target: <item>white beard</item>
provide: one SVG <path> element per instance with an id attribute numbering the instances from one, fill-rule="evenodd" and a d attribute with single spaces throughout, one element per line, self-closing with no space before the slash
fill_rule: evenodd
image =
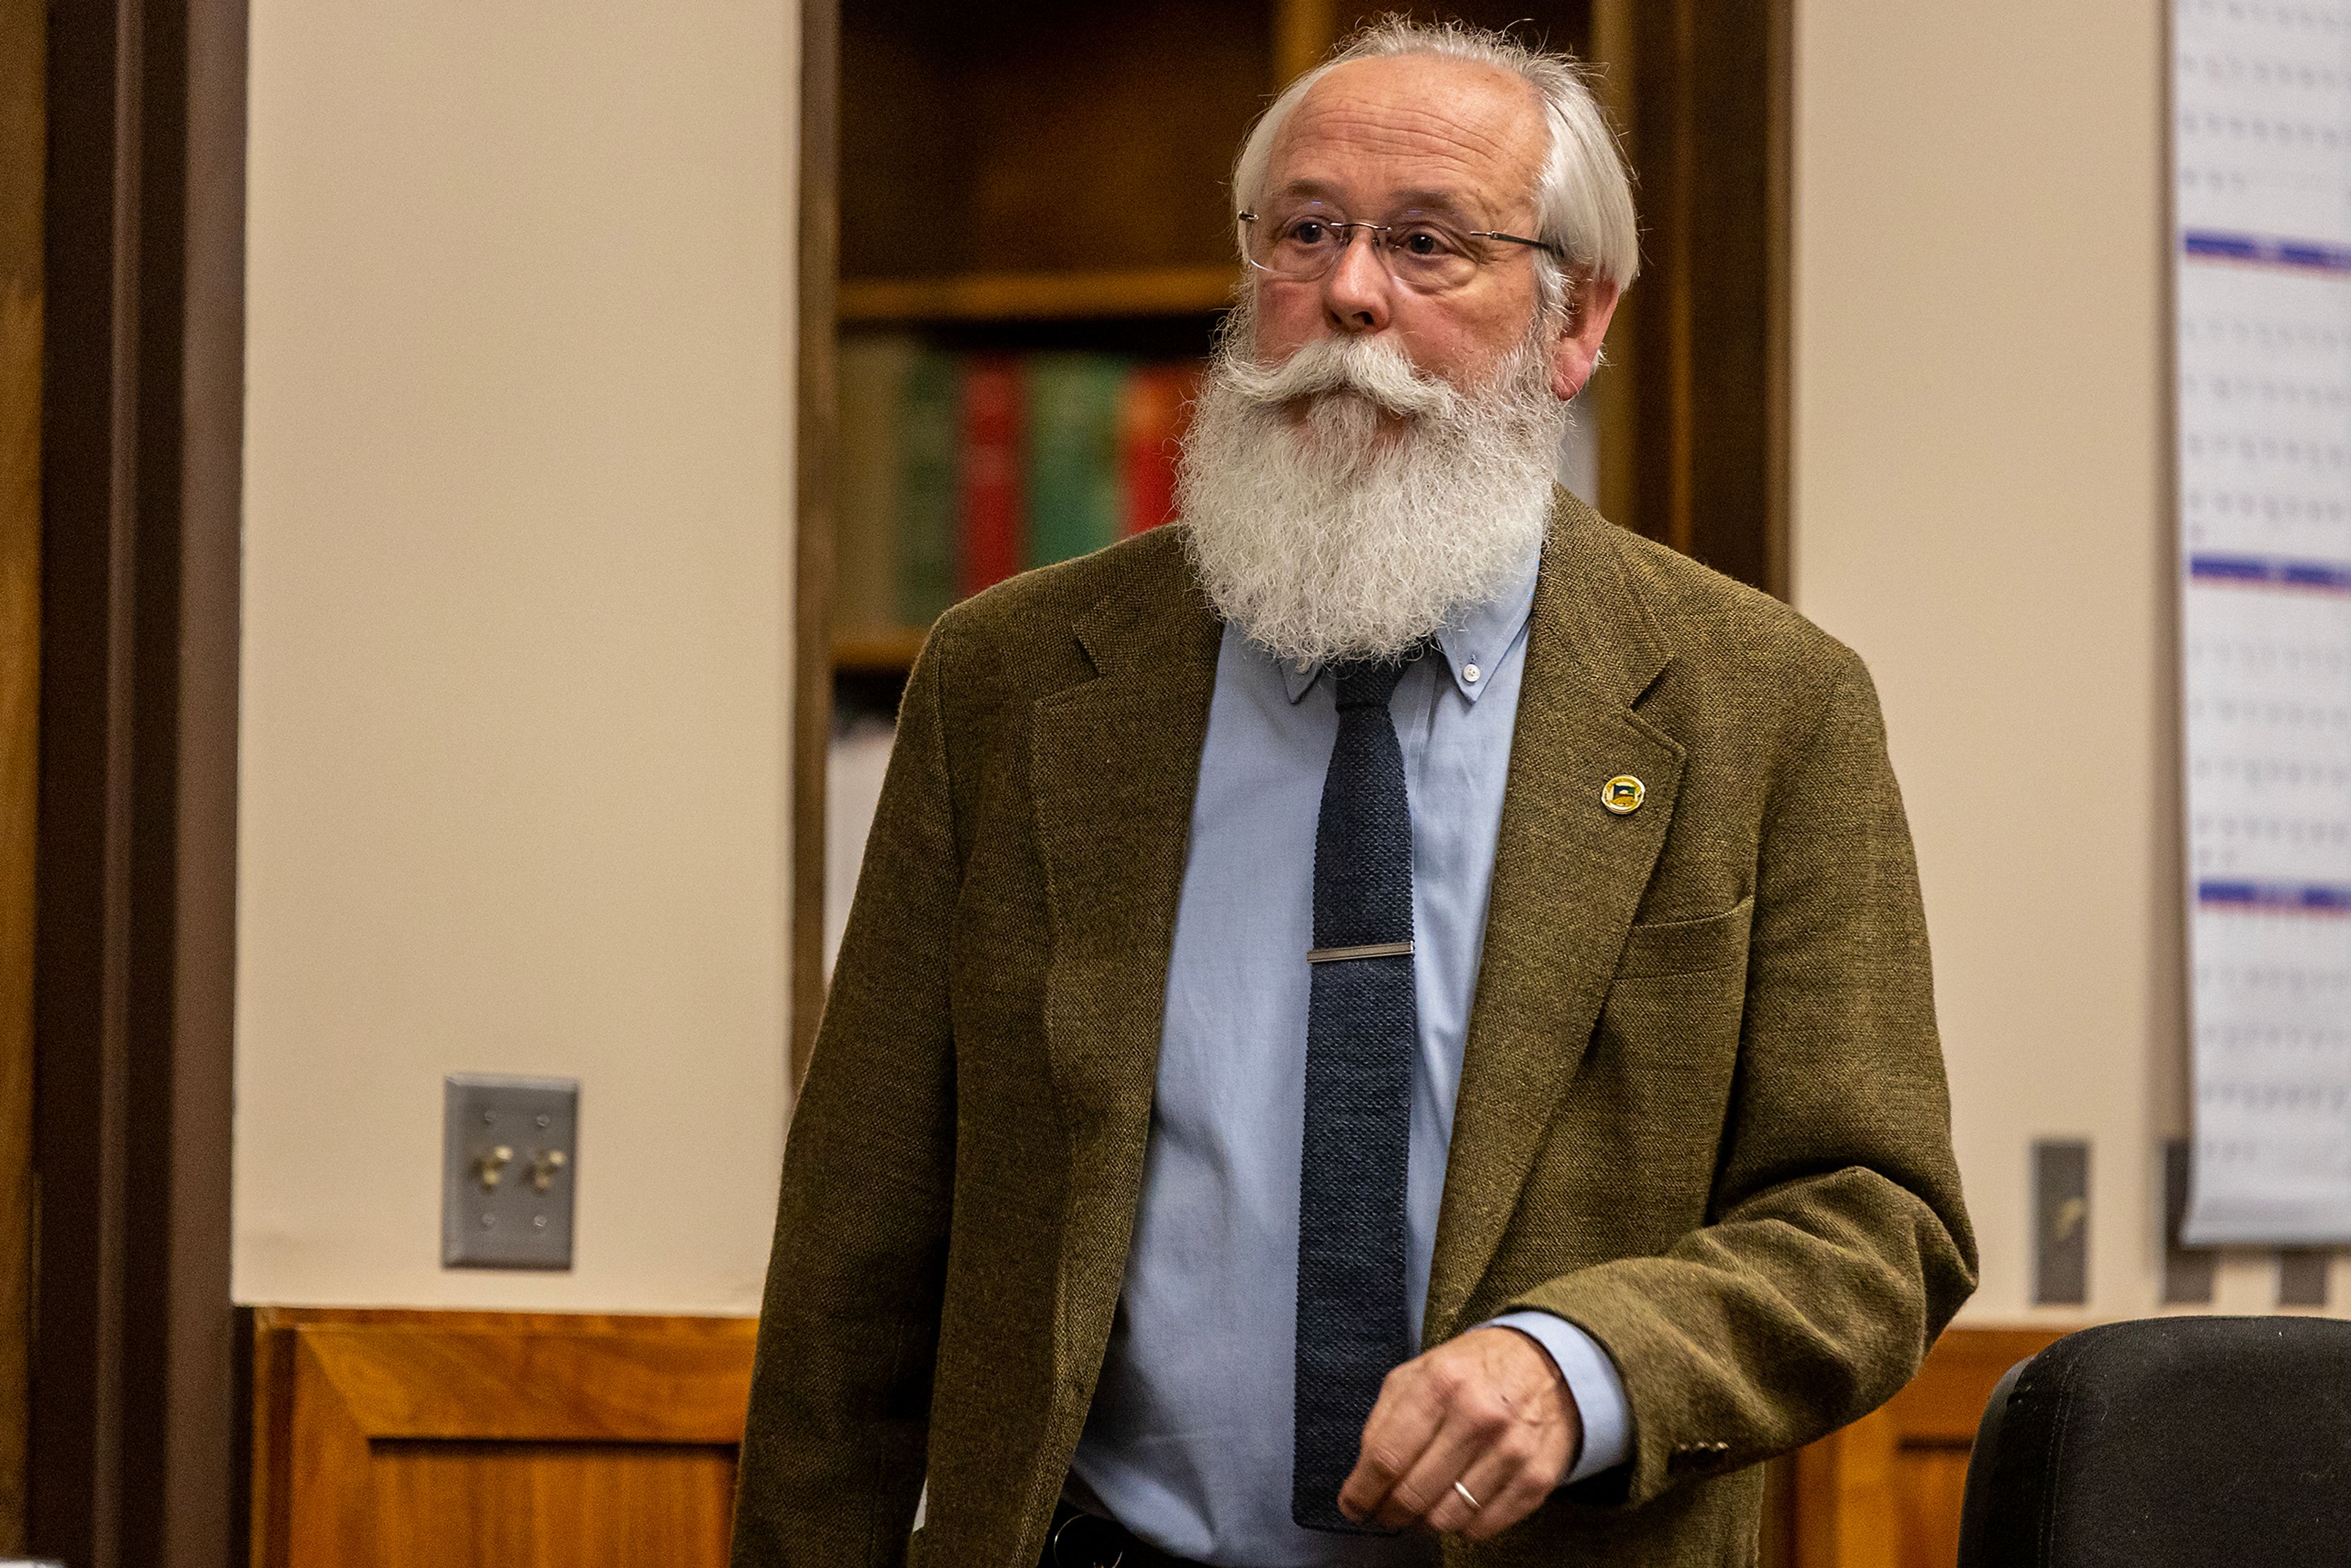
<path id="1" fill-rule="evenodd" d="M 1489 386 L 1468 393 L 1418 370 L 1389 337 L 1317 339 L 1278 365 L 1259 365 L 1252 355 L 1253 325 L 1244 306 L 1228 320 L 1205 381 L 1179 464 L 1177 497 L 1190 559 L 1217 612 L 1276 658 L 1307 663 L 1395 657 L 1500 594 L 1539 549 L 1548 519 L 1556 453 L 1569 413 L 1552 392 L 1539 330 L 1513 351 Z"/>

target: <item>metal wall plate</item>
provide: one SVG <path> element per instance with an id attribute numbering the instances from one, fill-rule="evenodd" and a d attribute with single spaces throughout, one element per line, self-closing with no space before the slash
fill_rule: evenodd
<path id="1" fill-rule="evenodd" d="M 577 1177 L 579 1085 L 575 1080 L 455 1073 L 444 1084 L 444 1267 L 569 1270 L 572 1263 L 573 1199 Z"/>
<path id="2" fill-rule="evenodd" d="M 2334 1254 L 2331 1249 L 2286 1249 L 2277 1254 L 2277 1304 L 2282 1307 L 2325 1308 L 2328 1303 L 2329 1275 Z"/>
<path id="3" fill-rule="evenodd" d="M 2032 1146 L 2035 1235 L 2034 1304 L 2079 1305 L 2087 1301 L 2089 1207 L 2089 1144 L 2083 1139 L 2038 1140 Z"/>

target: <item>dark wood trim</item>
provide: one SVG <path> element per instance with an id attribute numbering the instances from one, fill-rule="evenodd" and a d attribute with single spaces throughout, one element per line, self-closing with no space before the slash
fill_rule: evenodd
<path id="1" fill-rule="evenodd" d="M 832 680 L 830 615 L 833 551 L 833 463 L 837 418 L 836 372 L 839 231 L 838 172 L 839 0 L 802 0 L 801 16 L 795 485 L 796 488 L 792 796 L 790 1078 L 795 1093 L 808 1066 L 825 994 L 824 965 L 827 757 L 831 722 Z"/>
<path id="2" fill-rule="evenodd" d="M 1626 297 L 1611 346 L 1615 366 L 1598 384 L 1611 453 L 1602 497 L 1614 518 L 1741 580 L 1784 597 L 1788 587 L 1788 471 L 1790 428 L 1792 3 L 1788 0 L 1667 0 L 1637 5 L 1618 1 L 1595 7 L 1595 27 L 1611 108 L 1622 115 L 1644 231 L 1644 275 Z"/>
<path id="3" fill-rule="evenodd" d="M 1337 0 L 1275 0 L 1272 7 L 1274 78 L 1272 88 L 1276 93 L 1319 63 L 1338 39 L 1340 26 Z M 1225 288 L 1229 293 L 1229 277 Z"/>
<path id="4" fill-rule="evenodd" d="M 1228 305 L 1234 286 L 1234 267 L 1221 265 L 1090 272 L 1025 274 L 961 273 L 935 278 L 843 279 L 837 300 L 841 322 L 894 323 L 1066 321 L 1088 319 L 1205 315 Z"/>
<path id="5" fill-rule="evenodd" d="M 1638 514 L 1639 465 L 1634 459 L 1639 444 L 1636 424 L 1640 320 L 1632 300 L 1649 286 L 1638 278 L 1611 323 L 1602 361 L 1583 399 L 1597 426 L 1599 459 L 1597 507 L 1606 517 L 1629 526 Z M 1619 136 L 1621 148 L 1635 172 L 1634 193 L 1636 213 L 1645 214 L 1648 191 L 1638 174 L 1641 163 L 1634 92 L 1637 75 L 1640 0 L 1593 0 L 1591 61 L 1595 69 L 1594 92 Z M 1642 258 L 1645 269 L 1651 264 L 1650 236 L 1644 224 Z"/>
<path id="6" fill-rule="evenodd" d="M 1792 593 L 1793 293 L 1794 287 L 1794 111 L 1795 31 L 1794 0 L 1766 0 L 1766 131 L 1767 178 L 1764 239 L 1768 257 L 1765 331 L 1765 429 L 1762 579 L 1759 586 L 1786 601 Z"/>
<path id="7" fill-rule="evenodd" d="M 31 1550 L 88 1567 L 226 1568 L 239 1539 L 236 1352 L 229 1277 L 246 21 L 245 0 L 52 8 L 47 235 L 48 373 L 44 389 L 42 671 L 35 998 L 39 1275 L 29 1475 Z"/>
<path id="8" fill-rule="evenodd" d="M 32 978 L 39 658 L 40 423 L 47 22 L 44 0 L 5 0 L 0 6 L 0 1557 L 22 1553 L 25 1530 L 25 1472 L 31 1319 L 31 1113 L 33 1089 Z"/>

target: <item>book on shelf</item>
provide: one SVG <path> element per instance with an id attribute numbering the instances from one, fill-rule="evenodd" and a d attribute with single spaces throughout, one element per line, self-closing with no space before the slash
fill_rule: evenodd
<path id="1" fill-rule="evenodd" d="M 929 346 L 911 332 L 844 333 L 840 361 L 840 426 L 834 623 L 846 632 L 925 627 L 953 601 L 1023 570 L 1083 555 L 1166 520 L 1172 513 L 1176 457 L 1199 373 L 1197 361 L 1151 362 L 1123 355 L 1079 351 L 957 353 Z"/>
<path id="2" fill-rule="evenodd" d="M 956 583 L 956 538 L 958 504 L 958 446 L 960 367 L 955 356 L 924 349 L 916 353 L 904 383 L 897 409 L 842 410 L 844 428 L 861 418 L 873 418 L 895 434 L 894 450 L 884 446 L 880 456 L 897 472 L 895 553 L 898 563 L 895 620 L 903 625 L 925 626 L 954 601 Z"/>
<path id="3" fill-rule="evenodd" d="M 1118 413 L 1118 458 L 1122 481 L 1122 532 L 1136 534 L 1171 519 L 1175 514 L 1176 462 L 1199 385 L 1200 367 L 1196 363 L 1183 362 L 1144 367 L 1126 378 Z"/>
<path id="4" fill-rule="evenodd" d="M 1008 356 L 989 355 L 967 361 L 962 371 L 958 465 L 959 495 L 956 522 L 956 586 L 959 597 L 976 593 L 1016 573 L 1023 565 L 1022 435 L 1024 380 L 1020 363 Z"/>
<path id="5" fill-rule="evenodd" d="M 1060 352 L 1037 355 L 1028 364 L 1029 424 L 1026 456 L 1029 488 L 1029 548 L 1026 564 L 1036 567 L 1086 554 L 1116 541 L 1122 532 L 1122 496 L 1118 443 L 1122 395 L 1132 376 L 1127 361 L 1106 354 Z"/>
<path id="6" fill-rule="evenodd" d="M 900 624 L 899 497 L 902 476 L 897 432 L 873 420 L 844 420 L 839 430 L 833 578 L 833 624 L 845 632 L 874 632 Z M 838 361 L 840 400 L 842 409 L 899 408 L 921 347 L 904 336 L 873 334 L 843 339 Z"/>

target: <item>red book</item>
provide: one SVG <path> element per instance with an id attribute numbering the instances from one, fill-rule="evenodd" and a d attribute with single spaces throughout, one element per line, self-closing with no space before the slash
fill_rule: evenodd
<path id="1" fill-rule="evenodd" d="M 974 594 L 1019 571 L 1023 559 L 1022 444 L 1021 377 L 1018 361 L 1008 356 L 975 357 L 966 367 L 961 388 L 960 423 L 957 586 L 959 595 Z"/>
<path id="2" fill-rule="evenodd" d="M 1176 466 L 1181 443 L 1198 389 L 1200 366 L 1189 362 L 1147 366 L 1129 376 L 1120 409 L 1120 455 L 1123 497 L 1123 531 L 1132 536 L 1169 520 L 1174 516 Z"/>

